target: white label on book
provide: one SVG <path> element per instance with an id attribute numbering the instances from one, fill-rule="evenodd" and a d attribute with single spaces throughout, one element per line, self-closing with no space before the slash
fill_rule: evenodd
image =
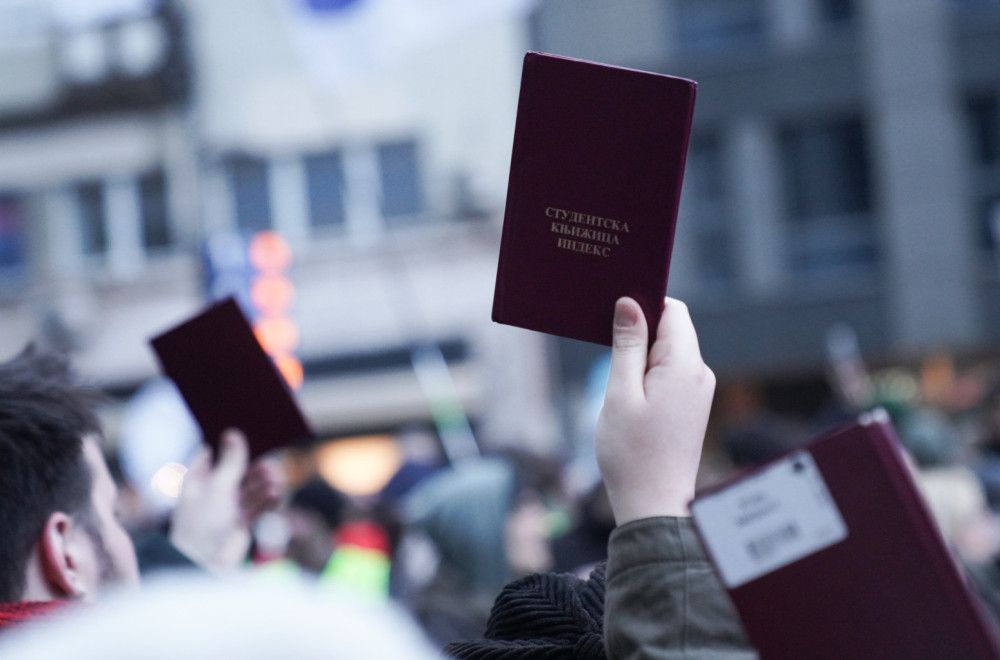
<path id="1" fill-rule="evenodd" d="M 810 453 L 803 450 L 777 462 L 763 470 L 714 493 L 697 498 L 691 505 L 692 516 L 727 588 L 734 588 L 826 548 L 846 538 L 848 530 Z"/>

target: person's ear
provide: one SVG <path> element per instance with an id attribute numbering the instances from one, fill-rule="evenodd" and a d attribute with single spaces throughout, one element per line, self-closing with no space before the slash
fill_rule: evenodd
<path id="1" fill-rule="evenodd" d="M 83 549 L 81 545 L 81 531 L 78 524 L 66 513 L 57 511 L 51 514 L 47 520 L 39 543 L 42 573 L 51 591 L 63 598 L 72 599 L 84 598 L 87 594 L 87 588 L 81 569 L 81 564 Z"/>

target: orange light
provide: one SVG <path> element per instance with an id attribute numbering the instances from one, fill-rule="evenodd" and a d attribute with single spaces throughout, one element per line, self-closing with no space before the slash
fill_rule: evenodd
<path id="1" fill-rule="evenodd" d="M 288 278 L 280 276 L 263 275 L 253 278 L 250 290 L 251 299 L 256 309 L 267 315 L 276 315 L 290 308 L 294 302 L 295 294 L 294 286 Z"/>
<path id="2" fill-rule="evenodd" d="M 315 452 L 317 470 L 324 479 L 337 489 L 348 494 L 362 496 L 375 494 L 381 490 L 402 465 L 403 457 L 398 444 L 392 436 L 374 435 L 339 439 L 320 445 Z"/>
<path id="3" fill-rule="evenodd" d="M 298 347 L 299 339 L 299 330 L 297 324 L 288 317 L 261 317 L 254 322 L 254 332 L 260 344 L 268 354 L 275 355 L 292 352 Z"/>
<path id="4" fill-rule="evenodd" d="M 304 378 L 303 366 L 299 360 L 293 356 L 288 354 L 280 354 L 273 357 L 279 371 L 293 390 L 298 390 L 302 385 Z"/>
<path id="5" fill-rule="evenodd" d="M 254 268 L 265 273 L 280 273 L 287 270 L 292 262 L 292 252 L 291 247 L 287 240 L 277 232 L 272 230 L 264 230 L 257 233 L 251 238 L 248 248 L 249 259 Z"/>

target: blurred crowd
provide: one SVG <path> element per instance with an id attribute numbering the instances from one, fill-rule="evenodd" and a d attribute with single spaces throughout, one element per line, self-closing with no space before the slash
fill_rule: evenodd
<path id="1" fill-rule="evenodd" d="M 55 440 L 34 459 L 24 457 L 9 438 L 56 438 L 63 434 L 83 436 L 83 457 L 90 466 L 93 505 L 105 534 L 83 531 L 96 545 L 96 574 L 79 558 L 71 515 L 54 521 L 50 514 L 24 566 L 25 579 L 0 586 L 0 649 L 9 638 L 11 658 L 21 646 L 35 658 L 101 647 L 103 657 L 133 657 L 135 639 L 156 640 L 159 656 L 328 657 L 330 644 L 346 657 L 574 657 L 606 657 L 604 610 L 609 542 L 617 525 L 645 516 L 622 514 L 629 501 L 619 493 L 617 510 L 599 471 L 588 482 L 572 476 L 571 458 L 508 449 L 451 462 L 424 442 L 404 447 L 402 465 L 376 494 L 360 496 L 342 492 L 316 472 L 290 470 L 294 457 L 269 455 L 250 462 L 245 440 L 237 431 L 225 434 L 215 458 L 205 448 L 190 464 L 175 507 L 158 518 L 127 516 L 130 487 L 112 455 L 98 456 L 101 432 L 92 404 L 61 357 L 30 350 L 0 367 L 0 436 L 6 481 L 0 493 L 7 500 L 2 527 L 12 538 L 24 524 L 11 502 L 38 497 L 37 507 L 71 510 L 83 492 L 51 484 L 64 457 Z M 829 400 L 806 416 L 775 412 L 759 389 L 740 383 L 725 384 L 716 395 L 706 433 L 697 433 L 697 482 L 702 487 L 775 458 L 868 409 L 883 408 L 890 414 L 933 516 L 988 607 L 1000 618 L 1000 382 L 986 369 L 960 375 L 947 357 L 933 356 L 914 369 L 855 370 L 849 379 L 832 369 Z M 141 571 L 144 598 L 116 587 L 101 605 L 84 607 L 89 617 L 63 616 L 106 582 L 136 582 Z M 7 634 L 20 623 L 40 619 L 62 627 L 66 635 Z M 109 540 L 106 526 L 127 531 L 135 543 L 138 566 L 130 565 L 119 541 Z M 603 469 L 630 458 L 627 444 L 610 451 L 607 438 L 596 456 Z M 192 638 L 199 640 L 202 656 L 183 651 Z M 40 487 L 23 475 L 35 468 L 43 474 Z M 14 551 L 6 548 L 0 562 L 11 564 Z M 749 649 L 728 657 L 754 657 Z M 650 429 L 666 429 L 638 417 Z"/>

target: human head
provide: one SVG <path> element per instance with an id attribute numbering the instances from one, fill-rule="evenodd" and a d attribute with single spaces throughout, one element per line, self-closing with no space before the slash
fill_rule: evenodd
<path id="1" fill-rule="evenodd" d="M 102 432 L 93 408 L 98 399 L 97 391 L 76 382 L 65 357 L 29 347 L 18 356 L 0 366 L 0 530 L 0 603 L 22 600 L 49 600 L 93 596 L 105 583 L 138 580 L 134 547 L 114 516 L 116 489 L 98 445 Z"/>
<path id="2" fill-rule="evenodd" d="M 331 486 L 321 477 L 315 476 L 307 481 L 293 493 L 284 514 L 288 525 L 289 537 L 285 555 L 303 568 L 316 573 L 321 572 L 326 565 L 334 549 L 333 533 L 345 519 L 349 508 L 349 500 L 347 496 Z"/>
<path id="3" fill-rule="evenodd" d="M 474 589 L 484 593 L 495 594 L 509 581 L 517 576 L 546 569 L 551 560 L 547 536 L 541 526 L 544 510 L 538 495 L 538 486 L 533 474 L 511 453 L 467 460 L 440 471 L 420 484 L 407 499 L 404 515 L 410 527 L 425 533 L 440 552 L 441 568 L 452 571 L 455 577 Z"/>

